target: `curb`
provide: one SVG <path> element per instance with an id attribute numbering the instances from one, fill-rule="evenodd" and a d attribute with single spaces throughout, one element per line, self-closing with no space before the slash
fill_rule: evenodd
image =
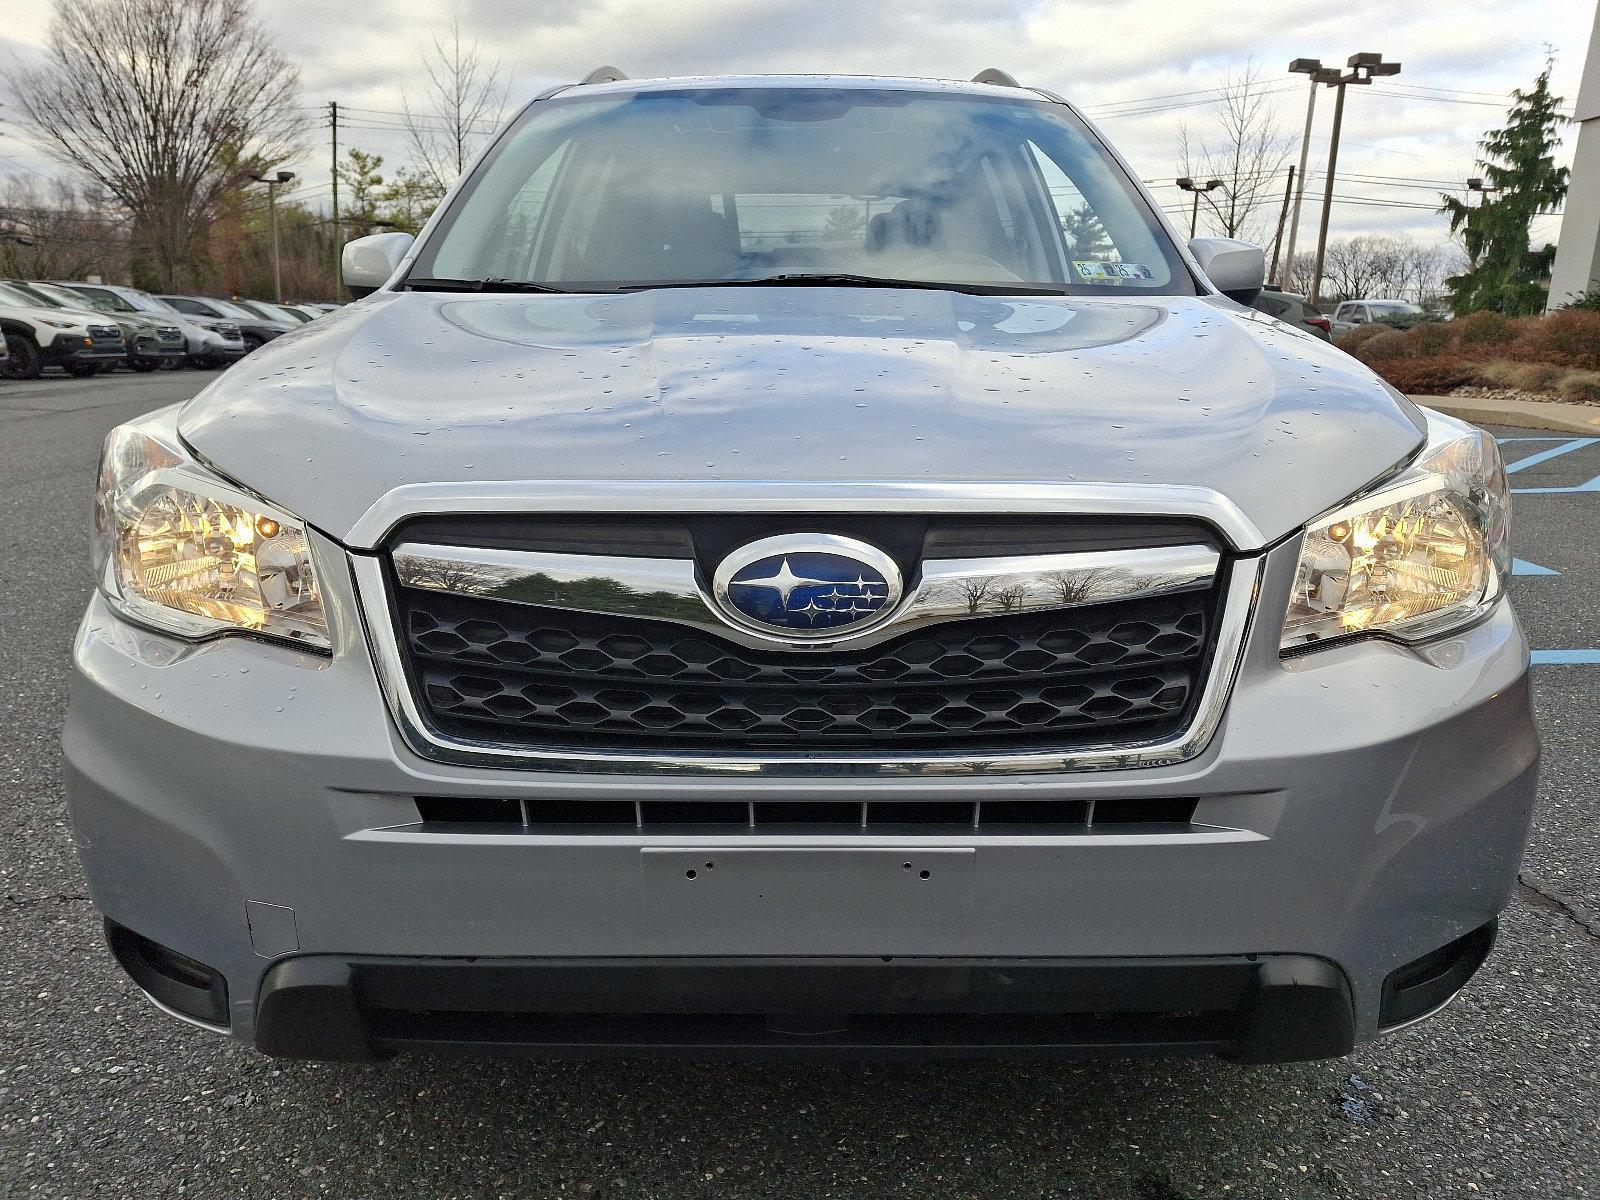
<path id="1" fill-rule="evenodd" d="M 1408 397 L 1415 402 L 1477 424 L 1492 424 L 1526 429 L 1547 430 L 1583 435 L 1600 436 L 1600 407 L 1552 402 L 1496 400 L 1475 397 L 1415 395 Z"/>

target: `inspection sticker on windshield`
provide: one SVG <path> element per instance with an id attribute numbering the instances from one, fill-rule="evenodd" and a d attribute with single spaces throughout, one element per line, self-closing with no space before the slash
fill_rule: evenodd
<path id="1" fill-rule="evenodd" d="M 1151 281 L 1155 277 L 1150 268 L 1141 264 L 1121 262 L 1080 261 L 1074 260 L 1072 265 L 1080 280 L 1086 283 L 1118 283 Z"/>

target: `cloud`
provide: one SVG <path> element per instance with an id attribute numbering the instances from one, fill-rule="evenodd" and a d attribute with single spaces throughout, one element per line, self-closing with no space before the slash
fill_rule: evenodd
<path id="1" fill-rule="evenodd" d="M 600 63 L 614 63 L 634 76 L 786 71 L 964 77 L 992 65 L 1065 96 L 1091 112 L 1144 178 L 1165 179 L 1175 174 L 1179 126 L 1202 129 L 1215 111 L 1211 89 L 1252 62 L 1274 94 L 1284 138 L 1298 146 L 1305 86 L 1283 70 L 1289 59 L 1312 54 L 1334 64 L 1353 51 L 1377 49 L 1406 65 L 1398 80 L 1350 94 L 1337 192 L 1358 202 L 1335 202 L 1334 233 L 1402 232 L 1433 241 L 1446 236 L 1443 219 L 1423 208 L 1378 206 L 1436 203 L 1438 188 L 1472 174 L 1478 138 L 1501 120 L 1511 87 L 1527 85 L 1541 69 L 1547 43 L 1559 51 L 1556 87 L 1573 98 L 1595 11 L 1590 0 L 1503 0 L 1465 5 L 1456 0 L 1348 0 L 1317 6 L 1257 0 L 993 0 L 981 5 L 965 0 L 547 0 L 367 0 L 358 7 L 317 0 L 257 0 L 258 15 L 301 68 L 306 111 L 314 117 L 329 98 L 352 110 L 343 143 L 385 154 L 393 167 L 405 161 L 404 141 L 394 113 L 419 90 L 419 64 L 432 36 L 455 22 L 499 61 L 518 104 L 554 82 L 575 80 Z M 48 8 L 37 3 L 10 15 L 0 65 L 36 54 L 46 36 Z M 0 128 L 0 171 L 51 169 L 19 130 Z M 326 194 L 327 133 L 314 126 L 301 170 L 309 199 Z M 1315 169 L 1324 160 L 1331 103 L 1322 102 L 1312 156 Z"/>

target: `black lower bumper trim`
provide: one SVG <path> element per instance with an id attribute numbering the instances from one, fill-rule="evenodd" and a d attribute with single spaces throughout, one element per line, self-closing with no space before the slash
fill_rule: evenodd
<path id="1" fill-rule="evenodd" d="M 1488 957 L 1496 941 L 1498 922 L 1492 921 L 1391 972 L 1384 983 L 1379 1021 L 1382 1027 L 1388 1028 L 1414 1020 L 1441 1007 L 1463 987 Z"/>
<path id="2" fill-rule="evenodd" d="M 1262 1062 L 1337 1057 L 1353 1048 L 1354 1020 L 1348 981 L 1337 965 L 1311 956 L 1266 955 L 1171 959 L 547 959 L 541 960 L 300 957 L 279 962 L 266 973 L 257 1002 L 256 1045 L 267 1054 L 293 1058 L 361 1060 L 404 1050 L 525 1051 L 552 1057 L 662 1052 L 704 1057 L 888 1058 L 950 1056 L 1055 1057 L 1142 1053 L 1217 1053 L 1241 1061 Z"/>

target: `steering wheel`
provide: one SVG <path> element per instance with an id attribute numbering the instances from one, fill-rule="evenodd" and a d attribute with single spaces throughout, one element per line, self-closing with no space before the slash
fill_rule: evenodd
<path id="1" fill-rule="evenodd" d="M 994 259 L 975 251 L 960 250 L 949 252 L 931 252 L 922 254 L 906 261 L 901 269 L 910 277 L 930 278 L 918 272 L 933 271 L 931 278 L 965 282 L 1022 282 L 1022 277 Z M 956 280 L 954 268 L 976 268 L 977 274 Z"/>

